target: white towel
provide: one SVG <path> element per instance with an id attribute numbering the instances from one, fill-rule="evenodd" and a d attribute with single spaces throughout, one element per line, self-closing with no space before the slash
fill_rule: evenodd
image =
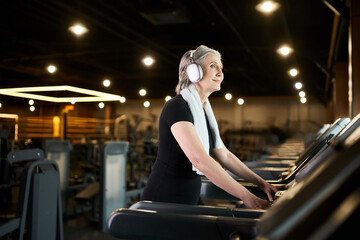
<path id="1" fill-rule="evenodd" d="M 209 154 L 209 138 L 207 126 L 204 112 L 200 97 L 194 84 L 190 84 L 187 88 L 183 89 L 180 93 L 185 100 L 188 104 L 194 119 L 194 125 L 197 133 L 201 141 L 206 152 Z M 214 145 L 216 149 L 222 148 L 223 146 L 222 140 L 221 140 L 217 123 L 209 101 L 207 98 L 205 108 L 206 115 L 208 119 L 210 129 L 212 130 L 212 135 L 214 139 Z M 204 175 L 200 171 L 193 166 L 192 170 L 198 172 L 196 173 L 200 175 Z"/>

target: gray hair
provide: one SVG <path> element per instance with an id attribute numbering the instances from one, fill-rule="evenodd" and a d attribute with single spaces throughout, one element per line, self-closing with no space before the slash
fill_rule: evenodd
<path id="1" fill-rule="evenodd" d="M 190 50 L 184 53 L 184 54 L 181 59 L 179 66 L 179 81 L 176 87 L 175 91 L 178 95 L 180 91 L 190 85 L 192 82 L 190 81 L 186 72 L 188 65 L 190 65 L 190 56 L 192 51 L 193 53 L 193 58 L 194 62 L 202 66 L 204 62 L 205 57 L 210 53 L 215 54 L 221 59 L 221 53 L 216 50 L 215 50 L 203 45 L 200 45 L 199 47 L 194 50 Z"/>

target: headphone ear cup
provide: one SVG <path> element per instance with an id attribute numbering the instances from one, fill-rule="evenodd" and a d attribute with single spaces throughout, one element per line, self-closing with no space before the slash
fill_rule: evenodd
<path id="1" fill-rule="evenodd" d="M 203 76 L 203 72 L 201 67 L 200 65 L 196 63 L 193 63 L 189 65 L 186 70 L 187 72 L 188 77 L 190 81 L 194 83 L 199 81 L 201 80 Z"/>

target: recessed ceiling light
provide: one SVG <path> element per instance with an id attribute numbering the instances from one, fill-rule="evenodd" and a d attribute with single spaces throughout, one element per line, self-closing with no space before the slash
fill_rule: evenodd
<path id="1" fill-rule="evenodd" d="M 265 14 L 270 14 L 277 10 L 280 6 L 280 4 L 274 1 L 266 0 L 267 1 L 262 1 L 258 4 L 257 4 L 255 8 L 259 11 Z"/>
<path id="2" fill-rule="evenodd" d="M 125 103 L 126 99 L 125 97 L 121 97 L 120 100 L 121 103 Z"/>
<path id="3" fill-rule="evenodd" d="M 298 82 L 296 83 L 295 84 L 295 88 L 297 89 L 301 89 L 303 85 L 301 84 L 303 83 Z"/>
<path id="4" fill-rule="evenodd" d="M 231 100 L 232 99 L 232 95 L 230 93 L 226 93 L 225 96 L 226 101 L 227 100 Z"/>
<path id="5" fill-rule="evenodd" d="M 293 50 L 293 49 L 286 45 L 284 45 L 279 48 L 277 50 L 278 53 L 283 56 L 287 56 L 294 51 Z"/>
<path id="6" fill-rule="evenodd" d="M 244 99 L 243 98 L 239 98 L 237 101 L 237 102 L 239 105 L 243 105 L 244 103 Z"/>
<path id="7" fill-rule="evenodd" d="M 150 106 L 150 102 L 149 101 L 145 101 L 144 103 L 144 107 L 148 108 Z"/>
<path id="8" fill-rule="evenodd" d="M 150 66 L 154 63 L 154 59 L 152 57 L 148 56 L 149 57 L 146 57 L 142 60 L 144 64 L 144 65 L 149 66 Z"/>
<path id="9" fill-rule="evenodd" d="M 49 65 L 47 68 L 47 69 L 49 73 L 53 73 L 56 72 L 57 69 L 56 66 L 52 65 Z"/>
<path id="10" fill-rule="evenodd" d="M 139 90 L 140 97 L 141 96 L 145 96 L 147 92 L 145 89 L 143 89 Z"/>
<path id="11" fill-rule="evenodd" d="M 106 79 L 103 81 L 103 85 L 106 87 L 109 87 L 111 83 L 112 82 L 108 79 Z"/>
<path id="12" fill-rule="evenodd" d="M 298 74 L 298 70 L 294 68 L 293 68 L 289 70 L 289 74 L 293 77 L 297 76 Z"/>
<path id="13" fill-rule="evenodd" d="M 105 104 L 102 102 L 101 101 L 98 105 L 98 106 L 100 109 L 104 108 Z"/>
<path id="14" fill-rule="evenodd" d="M 88 32 L 88 29 L 84 26 L 81 24 L 74 24 L 73 26 L 69 27 L 69 30 L 77 36 L 80 36 Z"/>

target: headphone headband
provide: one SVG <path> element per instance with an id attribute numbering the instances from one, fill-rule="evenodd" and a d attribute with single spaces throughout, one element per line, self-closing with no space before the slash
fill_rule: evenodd
<path id="1" fill-rule="evenodd" d="M 190 63 L 194 63 L 194 60 L 193 55 L 196 50 L 192 50 L 190 53 Z"/>

